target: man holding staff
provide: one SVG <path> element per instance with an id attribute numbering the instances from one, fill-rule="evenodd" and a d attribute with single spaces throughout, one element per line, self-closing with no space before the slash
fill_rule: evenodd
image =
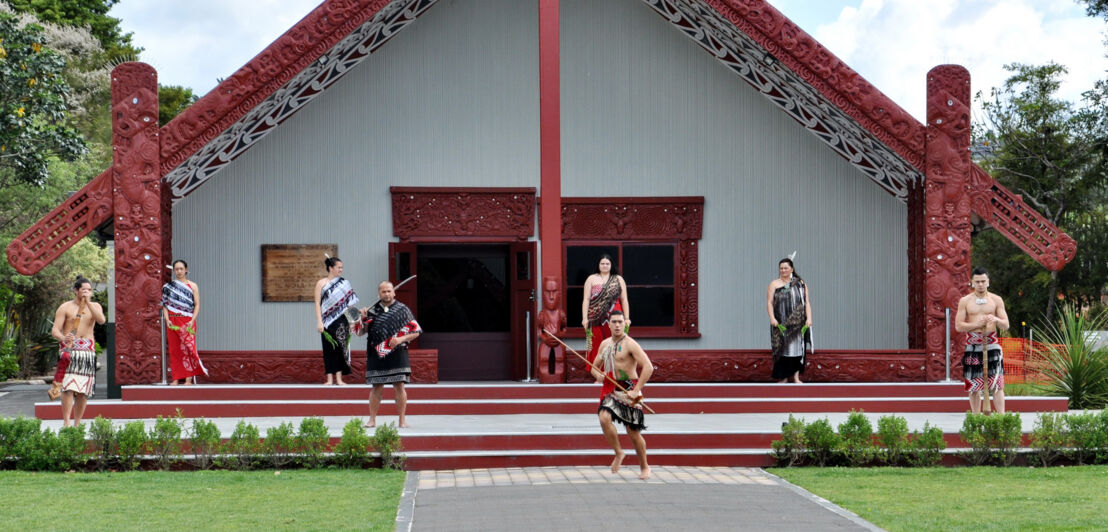
<path id="1" fill-rule="evenodd" d="M 635 448 L 640 464 L 640 479 L 650 479 L 651 470 L 648 464 L 645 441 L 640 432 L 646 428 L 642 402 L 642 388 L 652 375 L 653 367 L 647 355 L 638 343 L 625 333 L 626 321 L 622 311 L 615 309 L 608 318 L 612 336 L 600 342 L 598 355 L 590 369 L 598 384 L 603 384 L 602 398 L 598 410 L 599 421 L 605 438 L 616 454 L 611 466 L 612 473 L 618 472 L 625 455 L 620 444 L 615 422 L 623 424 Z"/>
<path id="2" fill-rule="evenodd" d="M 83 277 L 78 276 L 74 285 L 74 299 L 61 304 L 57 310 L 51 333 L 58 342 L 63 354 L 69 354 L 68 361 L 62 368 L 63 361 L 59 362 L 59 374 L 62 374 L 60 389 L 62 396 L 63 426 L 67 427 L 71 425 L 76 426 L 80 425 L 88 399 L 94 393 L 96 364 L 96 356 L 93 332 L 95 324 L 105 324 L 106 318 L 100 304 L 91 300 L 92 294 L 92 283 Z"/>
<path id="3" fill-rule="evenodd" d="M 966 333 L 963 369 L 965 386 L 969 393 L 970 406 L 973 413 L 980 413 L 982 405 L 980 394 L 983 390 L 986 394 L 985 408 L 988 412 L 988 390 L 993 391 L 993 402 L 996 412 L 1004 414 L 1004 377 L 1002 352 L 997 335 L 998 329 L 1009 329 L 1009 322 L 1002 297 L 988 292 L 989 280 L 987 269 L 978 267 L 973 270 L 971 280 L 972 292 L 960 299 L 956 317 L 956 331 Z"/>

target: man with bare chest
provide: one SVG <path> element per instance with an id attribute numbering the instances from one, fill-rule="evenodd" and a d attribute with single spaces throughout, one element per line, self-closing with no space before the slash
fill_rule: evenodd
<path id="1" fill-rule="evenodd" d="M 640 464 L 640 479 L 650 479 L 651 471 L 647 461 L 646 446 L 640 431 L 646 429 L 642 403 L 642 388 L 652 375 L 653 367 L 646 353 L 637 342 L 625 333 L 626 320 L 621 310 L 614 310 L 609 317 L 609 326 L 613 335 L 599 345 L 598 354 L 591 371 L 597 382 L 603 384 L 602 397 L 597 412 L 604 436 L 615 452 L 615 457 L 611 465 L 612 473 L 618 472 L 625 454 L 621 448 L 615 422 L 623 424 L 635 448 Z M 626 391 L 619 390 L 605 375 L 619 383 Z"/>
<path id="2" fill-rule="evenodd" d="M 986 385 L 992 393 L 994 409 L 999 413 L 1004 413 L 1004 378 L 1002 350 L 998 338 L 998 331 L 1009 329 L 1009 322 L 1002 297 L 988 292 L 989 282 L 988 272 L 982 266 L 973 270 L 971 280 L 972 292 L 960 299 L 956 317 L 956 331 L 966 333 L 963 367 L 965 386 L 968 392 L 971 409 L 974 413 L 980 413 L 982 401 L 980 395 Z M 988 374 L 985 375 L 984 363 L 987 362 Z"/>
<path id="3" fill-rule="evenodd" d="M 59 348 L 69 359 L 68 365 L 64 368 L 59 368 L 59 373 L 64 372 L 61 382 L 63 421 L 63 426 L 70 426 L 72 417 L 74 426 L 80 425 L 88 399 L 94 394 L 96 363 L 95 343 L 93 338 L 94 324 L 105 324 L 106 318 L 100 304 L 91 300 L 92 288 L 91 282 L 79 275 L 74 285 L 74 299 L 63 303 L 57 310 L 51 333 L 59 342 Z"/>

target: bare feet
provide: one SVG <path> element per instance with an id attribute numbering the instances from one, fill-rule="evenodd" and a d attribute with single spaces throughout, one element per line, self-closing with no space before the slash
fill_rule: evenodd
<path id="1" fill-rule="evenodd" d="M 618 473 L 623 460 L 625 456 L 625 453 L 621 451 L 617 451 L 615 457 L 612 462 L 611 467 L 611 471 L 614 473 Z"/>
<path id="2" fill-rule="evenodd" d="M 409 425 L 405 422 L 407 421 L 400 421 L 398 425 L 399 428 L 409 428 Z"/>
<path id="3" fill-rule="evenodd" d="M 639 478 L 643 480 L 648 480 L 651 476 L 651 470 L 649 466 L 646 466 L 641 468 L 641 472 Z"/>
<path id="4" fill-rule="evenodd" d="M 322 384 L 326 386 L 331 386 L 333 383 L 331 381 L 327 381 Z"/>
<path id="5" fill-rule="evenodd" d="M 364 424 L 364 427 L 367 428 L 375 428 L 376 424 L 375 423 L 375 421 L 370 421 Z"/>
<path id="6" fill-rule="evenodd" d="M 346 386 L 344 385 L 348 384 L 341 380 L 339 380 L 335 383 L 340 386 Z"/>

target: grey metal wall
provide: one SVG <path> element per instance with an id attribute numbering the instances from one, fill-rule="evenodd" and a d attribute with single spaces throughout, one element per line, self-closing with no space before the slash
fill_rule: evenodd
<path id="1" fill-rule="evenodd" d="M 776 275 L 777 260 L 797 249 L 797 270 L 810 283 L 817 348 L 905 348 L 907 343 L 907 238 L 905 206 L 887 194 L 638 0 L 561 0 L 562 170 L 563 196 L 642 196 L 699 195 L 705 197 L 705 220 L 699 260 L 701 340 L 649 340 L 649 345 L 658 349 L 703 348 L 764 348 L 768 346 L 768 319 L 765 308 L 766 286 Z"/>
<path id="2" fill-rule="evenodd" d="M 443 0 L 328 90 L 174 208 L 174 254 L 189 261 L 192 278 L 200 284 L 202 304 L 198 342 L 201 350 L 275 350 L 320 349 L 311 303 L 261 303 L 260 244 L 338 243 L 347 276 L 363 298 L 375 299 L 376 283 L 387 276 L 387 242 L 393 241 L 389 186 L 538 186 L 537 4 L 529 0 Z"/>

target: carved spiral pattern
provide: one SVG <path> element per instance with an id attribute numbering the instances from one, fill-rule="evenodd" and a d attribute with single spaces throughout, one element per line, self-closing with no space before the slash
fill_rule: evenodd
<path id="1" fill-rule="evenodd" d="M 403 241 L 424 237 L 512 237 L 523 241 L 534 234 L 535 188 L 508 189 L 392 187 L 393 233 Z"/>

